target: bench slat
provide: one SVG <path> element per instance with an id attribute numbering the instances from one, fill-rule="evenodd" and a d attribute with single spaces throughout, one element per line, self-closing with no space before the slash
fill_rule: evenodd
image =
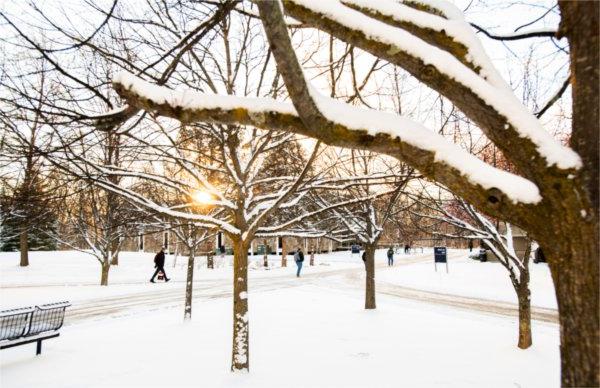
<path id="1" fill-rule="evenodd" d="M 41 350 L 41 341 L 45 339 L 57 337 L 59 336 L 58 330 L 63 326 L 66 307 L 70 306 L 70 302 L 60 302 L 30 307 L 0 311 L 0 349 L 3 349 L 24 344 L 38 341 L 37 355 Z"/>

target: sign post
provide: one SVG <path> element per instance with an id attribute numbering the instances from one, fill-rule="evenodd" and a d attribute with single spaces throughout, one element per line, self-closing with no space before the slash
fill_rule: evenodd
<path id="1" fill-rule="evenodd" d="M 445 247 L 434 247 L 434 265 L 436 273 L 437 271 L 437 263 L 445 263 L 446 265 L 446 272 L 448 273 L 447 249 L 446 247 Z"/>

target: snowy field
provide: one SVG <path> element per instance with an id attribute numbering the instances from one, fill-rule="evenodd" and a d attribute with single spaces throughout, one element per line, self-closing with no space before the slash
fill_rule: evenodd
<path id="1" fill-rule="evenodd" d="M 153 253 L 121 252 L 119 266 L 111 266 L 109 274 L 109 287 L 100 287 L 100 264 L 92 256 L 75 251 L 59 252 L 30 252 L 30 267 L 19 267 L 19 252 L 0 252 L 0 309 L 18 307 L 24 304 L 39 304 L 65 300 L 76 301 L 94 297 L 103 297 L 156 290 L 157 285 L 148 282 L 154 272 Z M 315 267 L 308 266 L 308 256 L 302 273 L 311 273 L 346 268 L 362 268 L 362 261 L 357 257 L 352 258 L 348 252 L 335 252 L 330 255 L 315 255 Z M 206 270 L 206 257 L 197 257 L 194 278 L 196 284 L 232 278 L 232 263 L 233 257 L 229 255 L 224 257 L 215 257 L 215 270 Z M 288 256 L 288 267 L 281 268 L 281 256 L 270 255 L 269 260 L 269 269 L 263 268 L 263 256 L 250 257 L 249 272 L 250 279 L 294 274 L 296 268 L 292 256 Z M 171 279 L 170 283 L 158 285 L 162 289 L 178 289 L 184 287 L 187 269 L 187 257 L 180 256 L 175 260 L 174 255 L 166 255 L 165 270 Z"/>
<path id="2" fill-rule="evenodd" d="M 180 258 L 173 269 L 172 256 L 166 268 L 173 281 L 168 283 L 147 284 L 152 271 L 152 254 L 124 253 L 119 266 L 112 268 L 109 287 L 98 287 L 99 266 L 94 260 L 75 252 L 32 253 L 30 268 L 18 268 L 18 254 L 0 254 L 0 304 L 4 308 L 69 299 L 73 302 L 60 338 L 46 341 L 42 355 L 36 357 L 33 344 L 0 351 L 0 387 L 262 387 L 559 387 L 559 332 L 556 323 L 533 321 L 533 347 L 524 351 L 517 348 L 517 320 L 515 316 L 488 313 L 385 294 L 378 294 L 376 311 L 364 311 L 364 272 L 361 260 L 345 252 L 317 255 L 315 267 L 306 264 L 301 279 L 294 277 L 295 264 L 289 259 L 287 268 L 278 268 L 280 259 L 272 256 L 270 271 L 255 263 L 249 272 L 250 280 L 251 373 L 233 376 L 229 371 L 231 339 L 231 268 L 227 256 L 216 270 L 207 270 L 201 259 L 196 274 L 192 322 L 182 323 L 185 260 Z M 480 263 L 466 259 L 466 251 L 450 251 L 450 273 L 434 272 L 431 250 L 412 255 L 396 255 L 396 266 L 387 268 L 384 250 L 376 252 L 378 288 L 390 285 L 454 295 L 479 297 L 493 305 L 494 300 L 512 302 L 514 292 L 499 263 Z M 531 264 L 533 305 L 552 307 L 553 289 L 546 265 Z"/>
<path id="3" fill-rule="evenodd" d="M 414 264 L 403 268 L 399 271 L 384 271 L 377 277 L 381 281 L 396 284 L 406 287 L 442 293 L 517 303 L 517 298 L 505 268 L 498 262 L 489 262 L 480 263 L 465 256 L 449 260 L 447 274 L 445 264 L 438 264 L 436 273 L 433 260 Z M 530 278 L 531 302 L 533 306 L 557 309 L 556 299 L 548 265 L 544 263 L 535 264 L 530 261 Z"/>

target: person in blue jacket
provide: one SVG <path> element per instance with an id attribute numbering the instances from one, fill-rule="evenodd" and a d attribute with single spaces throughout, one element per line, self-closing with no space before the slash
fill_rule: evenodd
<path id="1" fill-rule="evenodd" d="M 300 274 L 302 267 L 304 259 L 304 255 L 303 252 L 299 246 L 297 249 L 297 250 L 294 255 L 294 259 L 296 263 L 297 267 L 297 272 L 296 276 L 300 278 Z"/>

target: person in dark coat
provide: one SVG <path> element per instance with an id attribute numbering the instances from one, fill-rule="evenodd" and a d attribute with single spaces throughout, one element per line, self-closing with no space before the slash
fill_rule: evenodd
<path id="1" fill-rule="evenodd" d="M 297 267 L 297 277 L 300 277 L 300 274 L 302 267 L 304 259 L 304 255 L 303 252 L 299 246 L 297 249 L 297 250 L 294 255 L 294 259 L 296 263 Z"/>
<path id="2" fill-rule="evenodd" d="M 404 249 L 404 253 L 407 254 L 408 254 L 410 250 L 410 246 L 407 244 L 405 244 Z"/>
<path id="3" fill-rule="evenodd" d="M 472 240 L 469 240 L 468 245 L 469 251 L 472 252 L 473 248 L 473 244 Z"/>
<path id="4" fill-rule="evenodd" d="M 154 278 L 161 272 L 163 273 L 165 277 L 165 281 L 167 282 L 171 279 L 168 278 L 164 269 L 165 258 L 164 247 L 155 255 L 154 261 L 156 270 L 153 275 L 150 281 L 150 282 L 155 283 Z"/>
<path id="5" fill-rule="evenodd" d="M 387 252 L 388 264 L 388 266 L 393 266 L 393 256 L 394 252 L 392 247 L 390 246 Z"/>
<path id="6" fill-rule="evenodd" d="M 366 251 L 367 250 L 363 251 L 362 256 L 361 255 L 362 259 L 362 260 L 364 263 L 366 267 Z"/>

